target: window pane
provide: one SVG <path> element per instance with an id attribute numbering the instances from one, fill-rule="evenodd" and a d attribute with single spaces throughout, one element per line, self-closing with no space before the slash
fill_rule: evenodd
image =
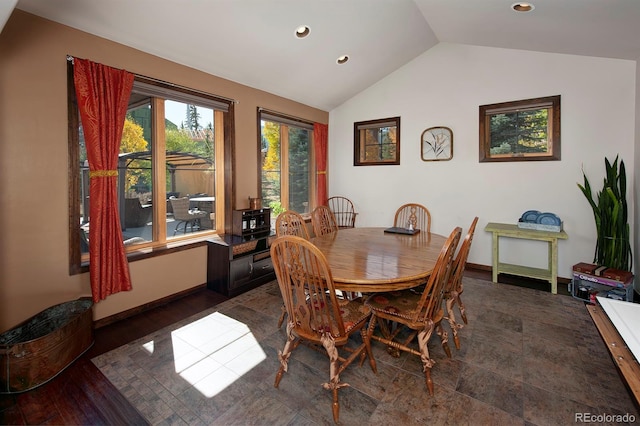
<path id="1" fill-rule="evenodd" d="M 277 212 L 282 207 L 281 202 L 281 156 L 280 147 L 281 143 L 280 132 L 280 124 L 269 121 L 261 121 L 261 128 L 262 133 L 261 142 L 261 172 L 262 196 L 263 206 L 267 206 Z"/>
<path id="2" fill-rule="evenodd" d="M 206 107 L 167 100 L 165 104 L 166 173 L 167 215 L 167 237 L 182 235 L 189 232 L 205 231 L 215 229 L 215 211 L 214 124 L 214 110 Z M 188 199 L 189 203 L 172 202 L 171 199 Z"/>
<path id="3" fill-rule="evenodd" d="M 89 249 L 88 244 L 89 222 L 89 167 L 87 157 L 85 140 L 82 126 L 80 123 L 78 132 L 79 142 L 79 151 L 80 183 L 79 187 L 80 207 L 80 234 L 81 238 L 80 243 L 81 254 L 88 254 Z"/>
<path id="4" fill-rule="evenodd" d="M 277 216 L 281 211 L 292 210 L 302 213 L 310 213 L 311 186 L 313 182 L 311 181 L 312 135 L 311 130 L 289 124 L 283 124 L 275 121 L 261 120 L 261 184 L 263 205 L 271 208 L 273 217 Z"/>
<path id="5" fill-rule="evenodd" d="M 124 240 L 126 244 L 152 241 L 153 193 L 152 165 L 151 160 L 152 111 L 149 98 L 144 103 L 138 102 L 136 107 L 129 109 L 125 120 L 120 148 L 119 167 L 119 202 L 121 226 Z"/>
<path id="6" fill-rule="evenodd" d="M 490 117 L 491 144 L 490 153 L 493 155 L 506 154 L 517 154 L 546 153 L 548 149 L 548 108 L 541 108 L 541 109 L 521 111 L 511 113 L 497 114 Z"/>
<path id="7" fill-rule="evenodd" d="M 304 129 L 289 127 L 289 136 L 288 152 L 289 160 L 289 209 L 302 213 L 309 213 L 310 197 L 310 169 L 309 165 L 311 156 L 310 149 L 310 131 Z"/>

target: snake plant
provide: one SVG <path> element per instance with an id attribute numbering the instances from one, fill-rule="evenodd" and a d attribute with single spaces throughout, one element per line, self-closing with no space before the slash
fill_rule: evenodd
<path id="1" fill-rule="evenodd" d="M 594 258 L 596 264 L 620 270 L 630 271 L 632 266 L 632 254 L 630 242 L 626 195 L 626 173 L 623 159 L 618 166 L 618 156 L 612 163 L 605 157 L 606 173 L 602 190 L 597 193 L 596 199 L 594 199 L 589 181 L 583 170 L 584 184 L 577 184 L 591 206 L 594 215 L 597 233 L 597 239 Z"/>

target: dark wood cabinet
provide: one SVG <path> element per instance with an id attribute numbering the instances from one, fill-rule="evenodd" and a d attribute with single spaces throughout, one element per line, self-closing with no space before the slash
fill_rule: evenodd
<path id="1" fill-rule="evenodd" d="M 244 235 L 220 235 L 208 241 L 207 287 L 210 289 L 230 297 L 235 296 L 273 280 L 275 276 L 269 252 L 271 239 L 275 237 L 270 233 L 270 222 L 268 209 L 260 209 L 268 212 L 261 212 L 254 210 L 245 215 L 234 213 L 234 234 L 236 229 L 235 225 L 237 219 L 240 226 L 238 230 L 242 231 L 242 224 L 244 220 L 248 225 Z M 256 220 L 256 226 L 251 228 L 251 220 Z M 262 232 L 254 232 L 258 228 Z M 263 224 L 262 220 L 266 223 L 266 228 Z"/>
<path id="2" fill-rule="evenodd" d="M 270 231 L 270 208 L 262 208 L 260 209 L 254 209 L 234 210 L 232 214 L 232 229 L 234 235 L 249 238 L 262 235 Z"/>

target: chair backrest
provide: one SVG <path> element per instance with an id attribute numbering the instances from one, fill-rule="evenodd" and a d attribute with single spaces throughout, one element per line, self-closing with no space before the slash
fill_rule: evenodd
<path id="1" fill-rule="evenodd" d="M 324 334 L 330 333 L 335 340 L 337 345 L 345 343 L 347 338 L 330 268 L 324 255 L 315 245 L 303 238 L 291 235 L 286 235 L 275 239 L 270 248 L 271 257 L 279 286 L 288 315 L 288 321 L 293 324 L 293 331 L 302 338 L 316 342 L 320 342 Z"/>
<path id="2" fill-rule="evenodd" d="M 169 199 L 172 206 L 174 217 L 177 220 L 190 220 L 193 218 L 189 214 L 190 201 L 188 197 L 183 197 L 181 198 Z"/>
<path id="3" fill-rule="evenodd" d="M 125 203 L 124 220 L 126 228 L 133 227 L 141 227 L 146 225 L 151 220 L 152 210 L 152 206 L 147 206 L 143 207 L 139 200 L 136 196 L 135 198 L 125 198 Z"/>
<path id="4" fill-rule="evenodd" d="M 394 227 L 408 228 L 410 223 L 412 224 L 414 229 L 419 229 L 423 232 L 430 232 L 431 218 L 429 210 L 421 204 L 413 203 L 408 203 L 397 209 L 394 219 Z"/>
<path id="5" fill-rule="evenodd" d="M 447 239 L 441 250 L 437 261 L 422 294 L 419 304 L 419 309 L 415 310 L 412 320 L 415 322 L 424 322 L 426 319 L 433 318 L 438 309 L 442 309 L 445 288 L 451 274 L 454 256 L 457 247 L 461 236 L 462 230 L 460 227 L 456 227 Z"/>
<path id="6" fill-rule="evenodd" d="M 353 204 L 351 200 L 345 197 L 339 196 L 335 196 L 328 198 L 327 205 L 334 215 L 339 228 L 351 228 L 355 227 L 356 212 Z"/>
<path id="7" fill-rule="evenodd" d="M 313 210 L 311 219 L 314 233 L 316 236 L 320 236 L 332 233 L 338 231 L 338 225 L 336 221 L 335 217 L 331 211 L 327 206 L 318 206 Z"/>
<path id="8" fill-rule="evenodd" d="M 309 234 L 303 217 L 298 213 L 292 210 L 288 210 L 277 216 L 275 227 L 276 236 L 278 237 L 286 235 L 294 235 L 307 239 L 309 239 Z"/>
<path id="9" fill-rule="evenodd" d="M 473 238 L 478 218 L 479 217 L 475 217 L 472 222 L 464 239 L 461 244 L 452 266 L 452 270 L 447 287 L 446 292 L 459 288 L 462 279 Z"/>

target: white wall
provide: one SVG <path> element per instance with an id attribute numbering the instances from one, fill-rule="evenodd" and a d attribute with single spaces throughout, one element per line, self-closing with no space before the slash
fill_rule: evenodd
<path id="1" fill-rule="evenodd" d="M 573 263 L 592 260 L 595 246 L 595 224 L 589 205 L 577 186 L 582 180 L 582 167 L 594 188 L 600 188 L 604 175 L 604 157 L 612 159 L 618 154 L 624 159 L 627 167 L 631 218 L 635 217 L 633 210 L 635 199 L 632 193 L 634 177 L 635 98 L 636 61 L 628 61 L 442 43 L 330 112 L 329 133 L 329 194 L 350 196 L 359 212 L 356 226 L 390 226 L 396 208 L 407 201 L 425 204 L 432 213 L 432 232 L 448 235 L 454 226 L 461 226 L 465 232 L 475 214 L 480 218 L 468 262 L 491 266 L 491 238 L 484 228 L 488 222 L 516 223 L 522 212 L 531 209 L 556 213 L 563 221 L 570 239 L 559 242 L 559 276 L 569 278 Z M 490 163 L 478 163 L 478 107 L 482 105 L 561 94 L 561 161 Z M 353 122 L 393 116 L 401 116 L 401 164 L 397 166 L 353 166 Z M 423 163 L 420 156 L 420 135 L 426 128 L 440 125 L 450 127 L 454 133 L 453 160 Z M 509 240 L 501 245 L 502 261 L 541 267 L 546 266 L 546 243 Z"/>

